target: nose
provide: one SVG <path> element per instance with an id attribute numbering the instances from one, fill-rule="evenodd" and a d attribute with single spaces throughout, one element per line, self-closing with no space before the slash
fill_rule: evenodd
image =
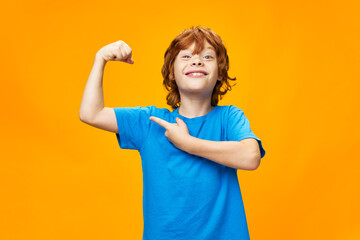
<path id="1" fill-rule="evenodd" d="M 202 66 L 203 64 L 202 60 L 198 57 L 196 59 L 195 57 L 193 61 L 192 59 L 191 65 L 194 66 L 194 65 L 197 66 L 197 65 Z"/>

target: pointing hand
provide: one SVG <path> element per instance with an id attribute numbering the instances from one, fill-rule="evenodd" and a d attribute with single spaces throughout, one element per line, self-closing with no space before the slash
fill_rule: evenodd
<path id="1" fill-rule="evenodd" d="M 176 121 L 178 123 L 170 123 L 162 119 L 152 116 L 149 119 L 155 122 L 166 129 L 165 136 L 178 148 L 183 149 L 191 136 L 189 133 L 186 123 L 181 119 L 177 116 Z"/>

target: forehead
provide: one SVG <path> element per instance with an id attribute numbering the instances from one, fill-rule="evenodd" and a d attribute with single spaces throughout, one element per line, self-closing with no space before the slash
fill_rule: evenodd
<path id="1" fill-rule="evenodd" d="M 206 41 L 205 40 L 203 47 L 203 51 L 207 50 L 211 50 L 215 51 L 214 47 L 213 47 Z M 184 49 L 180 50 L 180 52 L 183 51 L 193 51 L 195 47 L 195 42 L 193 42 L 189 47 Z"/>

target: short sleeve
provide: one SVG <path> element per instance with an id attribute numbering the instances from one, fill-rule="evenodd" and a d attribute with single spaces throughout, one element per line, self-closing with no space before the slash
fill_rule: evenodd
<path id="1" fill-rule="evenodd" d="M 125 149 L 129 149 L 140 150 L 146 138 L 149 131 L 150 122 L 149 118 L 151 115 L 152 106 L 142 107 L 138 106 L 136 107 L 121 107 L 113 108 L 115 113 L 118 129 L 119 133 L 116 133 L 117 140 L 120 148 Z"/>
<path id="2" fill-rule="evenodd" d="M 262 145 L 262 143 L 260 139 L 252 132 L 249 121 L 242 110 L 235 106 L 231 105 L 230 105 L 228 114 L 227 135 L 227 140 L 230 141 L 240 141 L 246 138 L 252 138 L 256 139 L 259 145 L 260 152 L 261 154 L 261 158 L 263 158 L 265 154 L 265 151 Z"/>

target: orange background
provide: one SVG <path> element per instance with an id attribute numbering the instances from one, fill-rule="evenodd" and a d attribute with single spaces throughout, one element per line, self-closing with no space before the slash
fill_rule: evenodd
<path id="1" fill-rule="evenodd" d="M 166 91 L 162 84 L 161 68 L 164 54 L 172 39 L 184 29 L 194 25 L 208 26 L 221 36 L 229 54 L 230 62 L 229 76 L 238 78 L 237 84 L 218 105 L 232 104 L 242 109 L 250 121 L 253 132 L 262 140 L 266 153 L 259 168 L 254 171 L 237 170 L 239 178 L 251 239 L 360 239 L 360 214 L 359 159 L 357 151 L 359 140 L 359 55 L 359 7 L 355 1 L 282 1 L 144 1 L 140 2 L 122 1 L 31 1 L 3 2 L 1 12 L 1 97 L 0 240 L 25 239 L 88 239 L 141 239 L 143 227 L 141 158 L 137 151 L 119 149 L 115 134 L 89 126 L 79 120 L 79 109 L 83 92 L 93 64 L 95 54 L 101 47 L 119 40 L 125 41 L 133 50 L 134 65 L 118 62 L 110 62 L 106 65 L 104 77 L 105 107 L 157 106 L 170 109 L 165 100 Z"/>

